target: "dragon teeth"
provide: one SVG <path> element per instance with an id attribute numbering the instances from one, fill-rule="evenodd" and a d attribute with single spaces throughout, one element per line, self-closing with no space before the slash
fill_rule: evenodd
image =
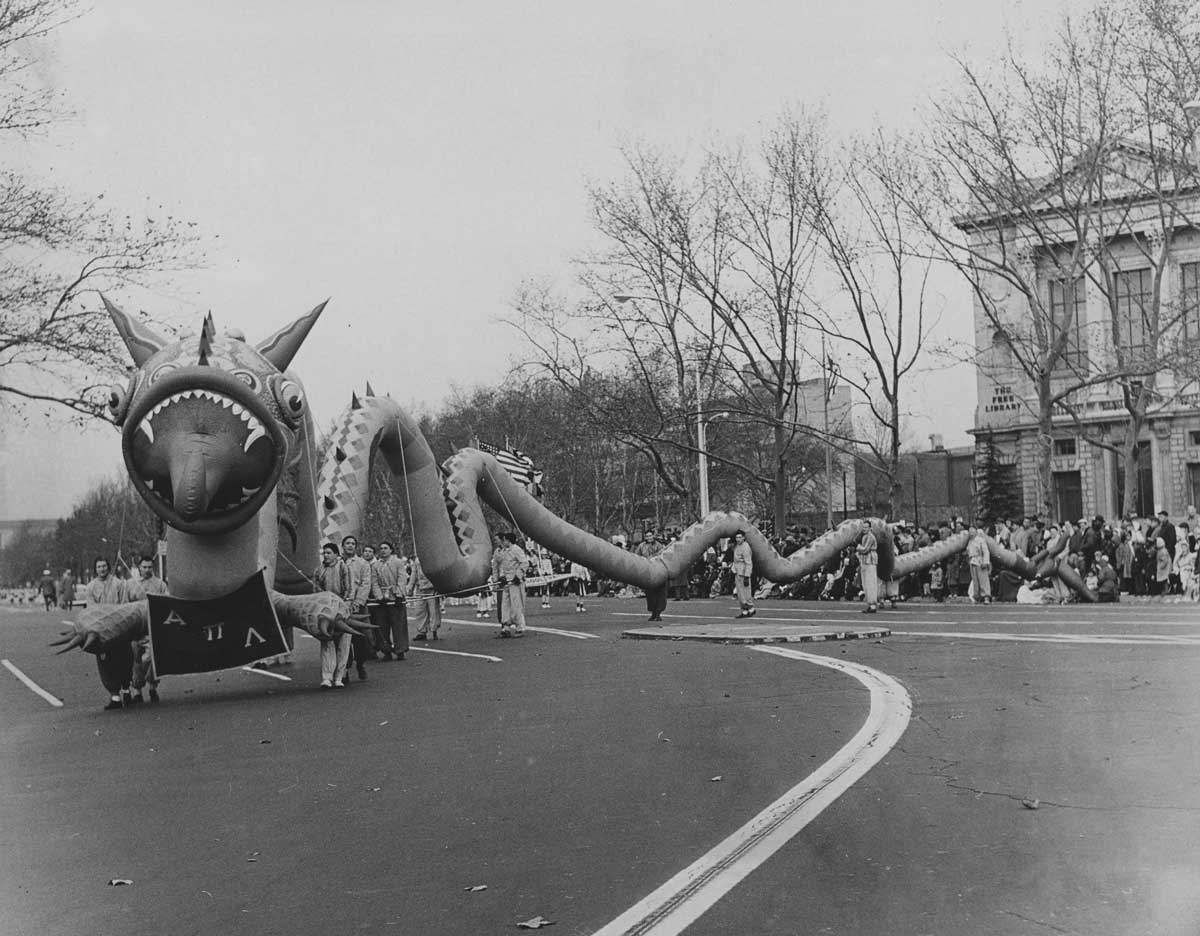
<path id="1" fill-rule="evenodd" d="M 153 445 L 154 439 L 154 432 L 150 417 L 143 418 L 138 428 L 146 435 L 149 443 Z"/>
<path id="2" fill-rule="evenodd" d="M 241 490 L 241 496 L 243 501 L 247 500 L 259 491 L 262 488 L 261 487 L 249 488 L 243 487 Z"/>
<path id="3" fill-rule="evenodd" d="M 252 418 L 248 425 L 251 430 L 244 443 L 243 451 L 248 452 L 252 444 L 259 439 L 266 436 L 266 432 L 262 425 Z"/>

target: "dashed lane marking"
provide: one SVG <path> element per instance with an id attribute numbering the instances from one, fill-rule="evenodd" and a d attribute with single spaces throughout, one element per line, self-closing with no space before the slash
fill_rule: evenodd
<path id="1" fill-rule="evenodd" d="M 438 649 L 427 647 L 418 647 L 410 645 L 409 650 L 413 652 L 419 652 L 437 654 L 461 656 L 482 659 L 491 662 L 503 662 L 502 658 L 490 655 L 458 651 Z"/>
<path id="2" fill-rule="evenodd" d="M 19 669 L 7 659 L 2 659 L 0 663 L 7 669 L 20 681 L 33 692 L 55 707 L 63 707 L 63 702 L 39 686 Z"/>
<path id="3" fill-rule="evenodd" d="M 835 669 L 856 678 L 870 690 L 871 711 L 857 734 L 827 762 L 693 864 L 684 869 L 623 914 L 596 932 L 595 936 L 677 936 L 798 833 L 890 751 L 902 735 L 911 717 L 911 698 L 900 683 L 884 673 L 856 663 L 786 648 L 755 646 L 753 650 Z"/>
<path id="4" fill-rule="evenodd" d="M 285 681 L 292 681 L 291 677 L 279 673 L 275 673 L 267 670 L 251 666 L 245 666 L 241 668 L 241 671 L 249 673 Z"/>
<path id="5" fill-rule="evenodd" d="M 525 630 L 552 634 L 577 639 L 600 639 L 599 635 L 588 633 L 531 625 L 527 623 Z M 494 621 L 485 622 L 462 619 L 442 618 L 447 622 L 466 626 L 483 627 L 496 630 L 500 625 Z"/>

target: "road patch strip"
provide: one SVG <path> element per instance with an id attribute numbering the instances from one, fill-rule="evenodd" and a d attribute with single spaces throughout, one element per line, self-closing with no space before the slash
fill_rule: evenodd
<path id="1" fill-rule="evenodd" d="M 0 663 L 28 688 L 50 704 L 55 707 L 63 707 L 63 702 L 39 686 L 19 669 L 7 659 L 2 659 Z"/>
<path id="2" fill-rule="evenodd" d="M 827 762 L 718 845 L 593 935 L 598 936 L 677 936 L 796 835 L 889 752 L 905 731 L 911 716 L 912 702 L 905 688 L 891 676 L 857 663 L 779 647 L 752 647 L 756 651 L 831 668 L 851 676 L 870 689 L 871 703 L 869 715 L 857 734 Z"/>
<path id="3" fill-rule="evenodd" d="M 1006 642 L 1031 642 L 1163 646 L 1200 646 L 1200 635 L 1085 635 L 1053 634 L 1049 635 L 970 632 L 922 631 L 892 631 L 893 636 L 979 640 L 988 640 Z"/>
<path id="4" fill-rule="evenodd" d="M 625 639 L 691 641 L 749 645 L 854 640 L 886 637 L 893 632 L 888 627 L 870 627 L 820 626 L 801 624 L 780 625 L 766 622 L 768 627 L 742 624 L 729 624 L 713 625 L 717 630 L 709 630 L 700 625 L 678 625 L 659 629 L 646 628 L 623 631 L 621 635 Z"/>

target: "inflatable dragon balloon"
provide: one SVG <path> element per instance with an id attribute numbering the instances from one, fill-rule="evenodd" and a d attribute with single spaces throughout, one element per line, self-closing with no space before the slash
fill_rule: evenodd
<path id="1" fill-rule="evenodd" d="M 785 559 L 741 513 L 713 512 L 689 528 L 670 548 L 654 558 L 640 557 L 574 527 L 547 510 L 486 453 L 465 448 L 439 466 L 414 420 L 390 398 L 354 397 L 321 458 L 315 451 L 315 435 L 302 384 L 287 368 L 324 308 L 323 304 L 253 347 L 237 331 L 217 336 L 210 316 L 199 334 L 169 342 L 105 299 L 105 305 L 136 366 L 127 386 L 115 388 L 109 401 L 112 420 L 121 427 L 124 458 L 132 485 L 167 526 L 171 598 L 200 601 L 227 596 L 261 571 L 271 589 L 269 598 L 279 621 L 323 639 L 356 629 L 345 602 L 332 593 L 312 593 L 309 574 L 317 565 L 320 543 L 361 533 L 372 460 L 379 455 L 405 481 L 410 526 L 422 568 L 442 593 L 464 593 L 488 582 L 492 545 L 480 498 L 540 544 L 609 578 L 654 591 L 691 566 L 709 546 L 744 530 L 759 574 L 783 584 L 814 572 L 871 527 L 880 545 L 880 579 L 897 579 L 966 549 L 966 532 L 914 552 L 896 555 L 889 527 L 881 520 L 849 520 Z M 101 653 L 110 643 L 145 635 L 150 622 L 146 601 L 87 609 L 55 645 Z M 1055 558 L 1066 546 L 1065 538 L 1030 560 L 988 540 L 995 564 L 1028 576 L 1057 575 L 1088 600 L 1095 600 L 1075 572 Z"/>

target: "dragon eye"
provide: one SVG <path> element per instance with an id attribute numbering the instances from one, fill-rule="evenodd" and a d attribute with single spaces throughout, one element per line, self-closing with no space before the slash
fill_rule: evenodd
<path id="1" fill-rule="evenodd" d="M 132 394 L 132 385 L 124 386 L 114 384 L 110 390 L 107 401 L 107 409 L 114 422 L 118 425 L 124 420 Z"/>
<path id="2" fill-rule="evenodd" d="M 245 384 L 252 390 L 258 392 L 260 385 L 259 380 L 252 372 L 245 370 L 235 370 L 231 373 L 238 379 Z"/>
<path id="3" fill-rule="evenodd" d="M 154 371 L 150 378 L 150 383 L 156 382 L 160 378 L 174 370 L 178 369 L 178 364 L 168 362 L 161 365 Z"/>
<path id="4" fill-rule="evenodd" d="M 286 417 L 293 421 L 299 418 L 305 412 L 306 402 L 304 391 L 296 381 L 286 378 L 282 378 L 273 382 L 273 388 L 276 400 Z"/>

